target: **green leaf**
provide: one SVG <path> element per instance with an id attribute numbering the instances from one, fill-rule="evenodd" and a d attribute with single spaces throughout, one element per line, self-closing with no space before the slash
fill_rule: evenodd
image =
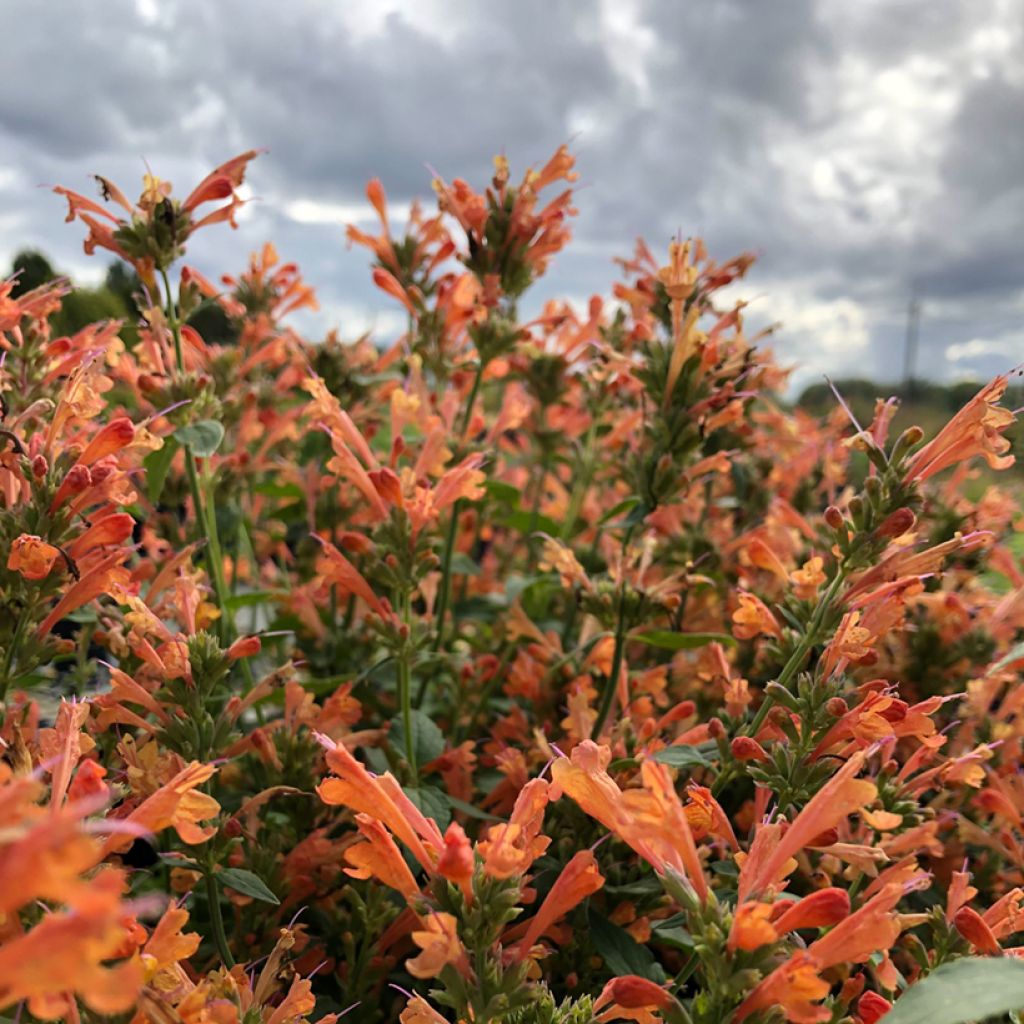
<path id="1" fill-rule="evenodd" d="M 624 500 L 616 505 L 602 516 L 599 521 L 599 525 L 603 525 L 620 515 L 632 511 L 640 503 L 640 499 L 634 496 Z"/>
<path id="2" fill-rule="evenodd" d="M 457 574 L 475 577 L 481 575 L 481 567 L 464 552 L 456 552 L 452 555 L 451 562 L 451 571 Z"/>
<path id="3" fill-rule="evenodd" d="M 1024 962 L 1012 957 L 998 958 L 967 957 L 939 967 L 923 980 L 909 987 L 881 1020 L 881 1024 L 965 1024 L 1024 1008 Z"/>
<path id="4" fill-rule="evenodd" d="M 179 447 L 177 441 L 172 437 L 168 437 L 161 448 L 150 453 L 144 458 L 143 463 L 146 473 L 146 484 L 147 496 L 154 505 L 158 500 L 161 494 L 174 456 Z"/>
<path id="5" fill-rule="evenodd" d="M 225 600 L 225 605 L 228 610 L 235 610 L 244 607 L 249 607 L 266 603 L 274 597 L 274 592 L 267 590 L 258 590 L 232 595 Z"/>
<path id="6" fill-rule="evenodd" d="M 512 485 L 499 480 L 487 480 L 484 484 L 485 489 L 495 501 L 512 509 L 518 509 L 520 500 L 520 490 Z"/>
<path id="7" fill-rule="evenodd" d="M 174 437 L 182 444 L 190 448 L 195 457 L 209 457 L 217 450 L 224 437 L 224 426 L 215 420 L 203 420 L 178 428 L 174 433 Z"/>
<path id="8" fill-rule="evenodd" d="M 417 764 L 422 765 L 434 760 L 444 752 L 446 744 L 444 736 L 440 728 L 427 714 L 420 710 L 412 709 L 411 717 L 413 748 Z M 389 737 L 392 747 L 404 756 L 406 748 L 404 723 L 401 717 L 397 717 L 392 725 Z"/>
<path id="9" fill-rule="evenodd" d="M 695 649 L 716 642 L 729 645 L 734 645 L 736 641 L 728 634 L 708 632 L 698 633 L 684 633 L 667 630 L 653 630 L 631 635 L 629 639 L 636 641 L 661 649 L 675 651 Z"/>
<path id="10" fill-rule="evenodd" d="M 587 914 L 590 936 L 596 950 L 604 960 L 608 969 L 613 976 L 638 975 L 658 983 L 664 981 L 664 973 L 650 950 L 636 942 L 628 932 L 591 908 Z"/>
<path id="11" fill-rule="evenodd" d="M 702 767 L 709 768 L 713 766 L 711 762 L 700 748 L 695 746 L 681 744 L 664 748 L 653 755 L 653 760 L 674 767 Z"/>
<path id="12" fill-rule="evenodd" d="M 494 815 L 484 811 L 465 801 L 446 795 L 448 802 L 452 808 L 461 812 L 468 816 L 476 819 L 496 822 L 503 820 Z"/>
<path id="13" fill-rule="evenodd" d="M 518 510 L 506 515 L 501 518 L 502 525 L 513 529 L 523 534 L 542 532 L 556 537 L 560 535 L 561 525 L 549 517 L 541 514 L 534 517 L 532 512 L 525 510 Z"/>
<path id="14" fill-rule="evenodd" d="M 448 796 L 442 791 L 434 787 L 409 787 L 404 790 L 405 794 L 410 800 L 425 816 L 434 820 L 441 831 L 446 829 L 451 819 L 451 805 Z"/>
<path id="15" fill-rule="evenodd" d="M 991 666 L 987 671 L 986 675 L 991 675 L 996 673 L 1017 661 L 1024 659 L 1024 640 L 1010 649 L 1005 656 Z"/>
<path id="16" fill-rule="evenodd" d="M 214 876 L 222 886 L 227 887 L 257 900 L 276 905 L 280 903 L 278 898 L 256 874 L 245 869 L 235 868 L 228 868 L 218 871 Z"/>

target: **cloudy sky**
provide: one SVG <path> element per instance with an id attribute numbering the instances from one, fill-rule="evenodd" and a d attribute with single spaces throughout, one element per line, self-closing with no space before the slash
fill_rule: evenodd
<path id="1" fill-rule="evenodd" d="M 1024 0 L 517 0 L 516 4 L 473 0 L 0 0 L 0 269 L 23 246 L 41 247 L 63 269 L 86 280 L 104 267 L 82 255 L 80 228 L 64 224 L 62 204 L 41 183 L 92 189 L 89 174 L 100 171 L 134 192 L 146 161 L 183 194 L 215 163 L 253 145 L 269 148 L 250 171 L 254 197 L 238 233 L 214 229 L 196 237 L 189 258 L 204 270 L 238 270 L 249 251 L 269 236 L 317 288 L 323 309 L 311 330 L 337 325 L 348 338 L 372 325 L 390 342 L 400 321 L 367 283 L 365 253 L 345 249 L 343 223 L 368 219 L 363 183 L 378 174 L 397 206 L 429 193 L 430 170 L 483 184 L 494 153 L 505 152 L 516 170 L 543 161 L 562 141 L 573 140 L 581 175 L 575 245 L 555 263 L 544 291 L 580 300 L 610 287 L 613 256 L 627 254 L 638 234 L 659 250 L 676 232 L 702 234 L 720 259 L 754 248 L 761 257 L 744 288 L 755 323 L 782 322 L 775 347 L 803 384 L 825 373 L 899 379 L 909 298 L 922 301 L 920 373 L 943 379 L 991 375 L 1024 359 Z"/>

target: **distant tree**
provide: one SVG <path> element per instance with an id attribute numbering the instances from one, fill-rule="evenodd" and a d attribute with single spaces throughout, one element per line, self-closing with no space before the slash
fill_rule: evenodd
<path id="1" fill-rule="evenodd" d="M 15 297 L 42 285 L 58 276 L 51 264 L 45 255 L 35 250 L 25 250 L 20 252 L 15 256 L 12 267 L 11 275 L 17 275 L 18 279 L 12 293 Z"/>

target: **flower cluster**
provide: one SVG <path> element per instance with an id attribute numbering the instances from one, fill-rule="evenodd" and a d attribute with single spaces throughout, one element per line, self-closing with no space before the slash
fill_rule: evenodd
<path id="1" fill-rule="evenodd" d="M 994 475 L 1014 465 L 1010 375 L 991 381 L 930 440 L 883 399 L 863 427 L 838 395 L 835 413 L 819 421 L 782 400 L 786 376 L 728 295 L 753 258 L 715 262 L 699 240 L 674 240 L 662 262 L 640 241 L 604 297 L 526 307 L 525 295 L 572 238 L 574 159 L 565 147 L 515 182 L 503 157 L 487 187 L 435 180 L 436 213 L 415 205 L 401 230 L 379 180 L 366 188 L 379 233 L 351 226 L 347 239 L 373 254 L 372 281 L 408 324 L 398 338 L 307 341 L 286 320 L 317 300 L 297 269 L 267 244 L 240 274 L 211 279 L 181 260 L 195 230 L 234 220 L 252 151 L 222 164 L 183 200 L 151 174 L 136 204 L 102 177 L 98 201 L 58 188 L 96 247 L 116 253 L 135 273 L 137 317 L 54 338 L 49 321 L 71 286 L 60 280 L 25 293 L 0 282 L 0 808 L 0 1014 L 73 1023 L 113 1015 L 137 1024 L 299 1024 L 306 1021 L 510 1024 L 873 1023 L 950 962 L 1021 955 L 1024 917 L 1023 521 L 1019 487 Z"/>

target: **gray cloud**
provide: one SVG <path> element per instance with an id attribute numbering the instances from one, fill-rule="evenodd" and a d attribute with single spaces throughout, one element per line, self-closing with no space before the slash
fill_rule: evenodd
<path id="1" fill-rule="evenodd" d="M 57 199 L 34 185 L 58 182 L 85 189 L 94 170 L 131 185 L 147 162 L 185 191 L 215 162 L 251 145 L 269 147 L 250 175 L 257 202 L 238 231 L 198 235 L 189 257 L 206 269 L 232 270 L 267 236 L 303 266 L 326 308 L 315 329 L 337 317 L 346 336 L 374 323 L 386 333 L 397 322 L 368 283 L 363 253 L 345 251 L 341 223 L 361 206 L 364 181 L 378 174 L 396 202 L 429 193 L 429 164 L 443 174 L 484 182 L 494 153 L 506 152 L 516 167 L 542 161 L 560 143 L 573 136 L 582 176 L 576 246 L 558 260 L 540 294 L 582 297 L 608 289 L 614 255 L 628 252 L 637 234 L 659 248 L 676 232 L 701 232 L 720 258 L 754 247 L 763 258 L 744 288 L 754 324 L 784 320 L 775 348 L 807 380 L 824 371 L 898 377 L 906 303 L 915 290 L 923 302 L 921 371 L 941 378 L 991 374 L 1024 358 L 1024 104 L 1024 0 L 878 0 L 854 5 L 837 0 L 724 0 L 694 5 L 665 0 L 483 4 L 469 0 L 295 0 L 285 5 L 262 0 L 55 0 L 43 5 L 0 0 L 0 20 L 14 28 L 0 35 L 0 261 L 27 244 L 40 246 L 74 273 L 86 270 L 78 229 L 65 226 Z"/>

